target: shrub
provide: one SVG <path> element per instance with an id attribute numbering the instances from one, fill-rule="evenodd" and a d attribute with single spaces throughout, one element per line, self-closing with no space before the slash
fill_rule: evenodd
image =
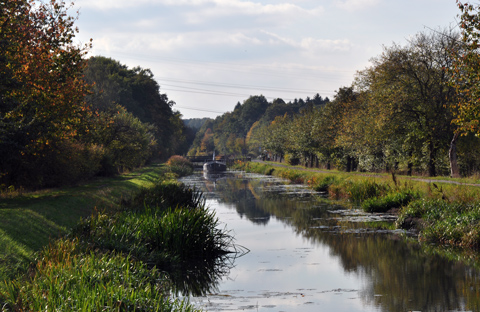
<path id="1" fill-rule="evenodd" d="M 286 153 L 284 159 L 285 157 L 285 162 L 289 164 L 294 166 L 299 165 L 300 161 L 299 158 L 294 155 Z"/>
<path id="2" fill-rule="evenodd" d="M 193 173 L 194 167 L 192 163 L 187 159 L 183 157 L 178 155 L 175 155 L 170 157 L 166 163 L 170 168 L 170 170 L 180 176 L 185 176 Z"/>

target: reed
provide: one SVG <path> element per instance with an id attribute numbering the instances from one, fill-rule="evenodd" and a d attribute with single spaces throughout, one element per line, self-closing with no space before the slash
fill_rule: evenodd
<path id="1" fill-rule="evenodd" d="M 147 206 L 150 207 L 154 207 L 166 209 L 177 206 L 193 209 L 205 206 L 205 199 L 203 198 L 202 193 L 197 190 L 178 183 L 175 181 L 163 181 L 159 180 L 151 187 L 144 187 L 132 194 L 129 200 L 124 200 L 122 203 L 123 208 L 127 210 L 138 209 L 142 209 Z"/>

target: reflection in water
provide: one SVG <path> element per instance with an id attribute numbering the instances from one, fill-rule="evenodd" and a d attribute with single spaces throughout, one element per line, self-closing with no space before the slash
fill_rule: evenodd
<path id="1" fill-rule="evenodd" d="M 318 198 L 301 186 L 290 185 L 286 182 L 270 177 L 233 172 L 222 175 L 204 177 L 196 175 L 183 180 L 186 184 L 193 184 L 204 192 L 208 204 L 217 211 L 217 216 L 236 234 L 238 243 L 252 250 L 249 255 L 237 260 L 228 277 L 214 286 L 218 289 L 205 292 L 213 295 L 197 299 L 202 308 L 213 310 L 241 309 L 278 308 L 285 311 L 316 311 L 320 310 L 357 311 L 480 311 L 480 295 L 479 272 L 464 265 L 426 254 L 415 244 L 406 242 L 395 233 L 384 234 L 379 231 L 365 231 L 362 223 L 356 221 L 370 217 L 358 211 L 355 218 L 346 218 L 343 209 Z"/>
<path id="2" fill-rule="evenodd" d="M 227 254 L 225 255 L 221 255 L 215 258 L 201 262 L 194 262 L 182 265 L 181 269 L 173 270 L 169 277 L 173 285 L 174 292 L 178 294 L 184 295 L 201 296 L 218 291 L 218 284 L 222 277 L 227 275 L 232 267 L 236 256 L 235 254 Z"/>

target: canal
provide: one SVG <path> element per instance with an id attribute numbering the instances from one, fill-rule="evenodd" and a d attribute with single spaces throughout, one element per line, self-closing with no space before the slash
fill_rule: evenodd
<path id="1" fill-rule="evenodd" d="M 335 205 L 301 185 L 295 185 L 274 177 L 230 171 L 220 175 L 206 175 L 199 173 L 182 179 L 181 181 L 202 191 L 209 209 L 213 210 L 224 228 L 231 231 L 239 251 L 223 274 L 207 286 L 204 291 L 190 296 L 190 301 L 205 311 L 390 311 L 480 311 L 480 276 L 478 270 L 425 252 L 414 243 L 407 243 L 403 236 L 409 234 L 402 231 L 373 230 L 365 222 L 389 222 L 393 218 L 389 215 L 373 215 Z"/>

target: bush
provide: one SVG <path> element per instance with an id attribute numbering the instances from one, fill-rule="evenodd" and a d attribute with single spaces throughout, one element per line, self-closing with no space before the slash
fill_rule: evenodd
<path id="1" fill-rule="evenodd" d="M 140 120 L 120 106 L 117 106 L 118 112 L 111 119 L 111 124 L 103 129 L 98 131 L 97 135 L 99 141 L 106 142 L 104 145 L 106 153 L 105 158 L 102 163 L 104 166 L 103 173 L 120 172 L 126 170 L 130 170 L 142 166 L 152 157 L 154 152 L 157 147 L 157 143 L 154 136 L 155 128 L 153 125 L 141 122 Z"/>
<path id="2" fill-rule="evenodd" d="M 170 157 L 166 163 L 170 168 L 170 170 L 180 176 L 185 176 L 193 173 L 194 167 L 192 163 L 187 159 L 183 157 L 178 155 L 175 155 Z"/>
<path id="3" fill-rule="evenodd" d="M 294 166 L 299 165 L 300 161 L 299 158 L 291 154 L 286 153 L 284 158 L 286 163 Z"/>

